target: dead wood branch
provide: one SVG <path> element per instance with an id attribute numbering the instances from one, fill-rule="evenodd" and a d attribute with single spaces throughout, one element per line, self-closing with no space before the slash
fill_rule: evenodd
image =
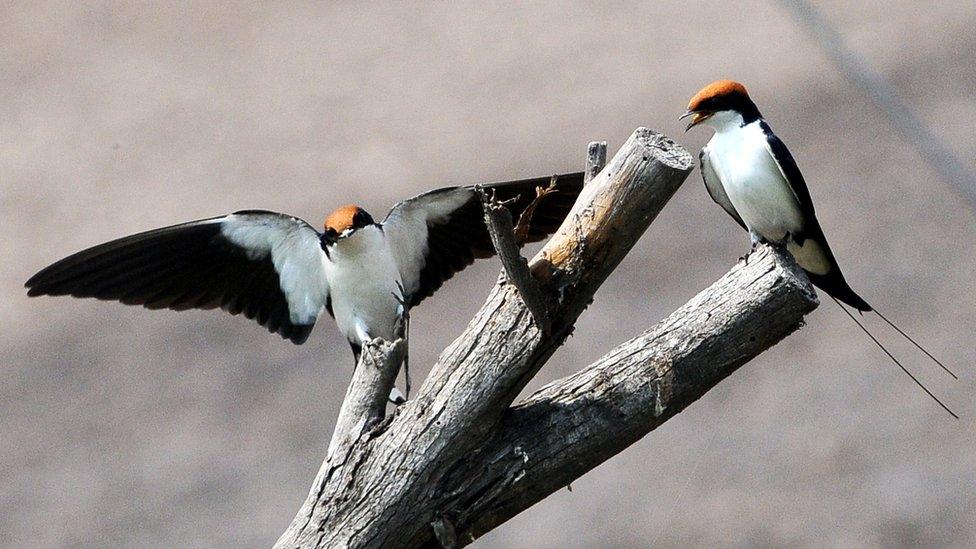
<path id="1" fill-rule="evenodd" d="M 807 277 L 789 255 L 765 246 L 751 256 L 749 264 L 739 263 L 721 279 L 646 332 L 622 344 L 582 371 L 546 386 L 508 411 L 491 441 L 452 474 L 439 489 L 459 496 L 453 503 L 456 538 L 467 544 L 612 457 L 687 407 L 746 362 L 802 326 L 802 318 L 819 304 Z"/>
<path id="2" fill-rule="evenodd" d="M 584 172 L 584 185 L 589 183 L 604 167 L 606 163 L 607 151 L 607 142 L 592 142 L 588 144 L 587 157 Z"/>
<path id="3" fill-rule="evenodd" d="M 748 266 L 742 265 L 655 328 L 616 349 L 595 365 L 548 387 L 514 408 L 513 400 L 572 331 L 574 323 L 601 286 L 688 175 L 692 162 L 688 153 L 661 135 L 640 127 L 583 191 L 568 218 L 527 267 L 548 305 L 550 330 L 538 322 L 515 284 L 498 283 L 464 332 L 443 352 L 414 399 L 401 406 L 390 420 L 343 437 L 321 470 L 301 510 L 278 542 L 277 547 L 415 547 L 429 545 L 463 545 L 610 457 L 694 400 L 734 369 L 795 329 L 815 301 L 804 277 L 783 257 L 762 251 Z M 510 216 L 499 230 L 499 234 L 512 235 Z M 517 248 L 496 244 L 501 251 Z"/>
<path id="4" fill-rule="evenodd" d="M 544 332 L 548 332 L 551 324 L 549 306 L 538 283 L 533 279 L 526 259 L 521 256 L 512 217 L 508 209 L 498 202 L 483 189 L 479 188 L 486 225 L 495 250 L 504 268 L 505 279 L 515 286 L 538 327 Z"/>
<path id="5" fill-rule="evenodd" d="M 327 459 L 331 459 L 335 450 L 340 447 L 349 445 L 361 435 L 384 419 L 386 406 L 406 350 L 406 342 L 401 338 L 392 343 L 379 339 L 375 339 L 364 346 L 338 416 L 332 439 L 330 443 Z"/>

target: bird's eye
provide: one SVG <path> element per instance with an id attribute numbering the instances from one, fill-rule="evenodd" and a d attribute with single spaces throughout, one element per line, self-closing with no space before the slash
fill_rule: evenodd
<path id="1" fill-rule="evenodd" d="M 353 225 L 358 228 L 373 224 L 373 220 L 371 216 L 365 211 L 360 209 L 355 214 L 353 218 Z"/>

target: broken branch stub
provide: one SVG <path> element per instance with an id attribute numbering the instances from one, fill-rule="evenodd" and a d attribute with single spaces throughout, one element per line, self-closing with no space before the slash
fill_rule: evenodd
<path id="1" fill-rule="evenodd" d="M 384 419 L 386 406 L 406 351 L 406 343 L 404 339 L 397 339 L 394 343 L 379 339 L 374 339 L 363 346 L 360 357 L 341 407 L 327 454 L 327 460 L 331 459 L 338 450 L 350 445 L 362 435 L 364 431 L 370 429 Z"/>
<path id="2" fill-rule="evenodd" d="M 607 149 L 608 145 L 606 141 L 600 142 L 591 142 L 588 144 L 586 164 L 584 170 L 584 185 L 588 184 L 606 165 Z"/>

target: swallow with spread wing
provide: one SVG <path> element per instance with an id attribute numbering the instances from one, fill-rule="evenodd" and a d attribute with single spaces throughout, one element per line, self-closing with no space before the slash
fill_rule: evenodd
<path id="1" fill-rule="evenodd" d="M 354 205 L 340 207 L 327 216 L 322 233 L 300 218 L 268 211 L 248 210 L 135 234 L 81 251 L 44 268 L 27 281 L 28 295 L 91 297 L 154 309 L 222 309 L 233 315 L 241 314 L 298 345 L 306 341 L 322 310 L 328 311 L 353 349 L 357 362 L 363 345 L 373 338 L 394 339 L 395 326 L 403 311 L 431 295 L 448 279 L 478 259 L 495 255 L 475 186 L 457 186 L 431 191 L 396 204 L 380 224 L 363 209 Z M 505 204 L 515 219 L 534 202 L 525 241 L 538 241 L 556 230 L 572 207 L 583 185 L 583 173 L 570 174 L 485 185 L 485 189 Z M 537 188 L 547 188 L 552 183 L 555 189 L 537 198 Z"/>

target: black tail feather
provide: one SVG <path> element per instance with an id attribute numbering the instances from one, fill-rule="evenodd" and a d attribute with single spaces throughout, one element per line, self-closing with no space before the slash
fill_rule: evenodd
<path id="1" fill-rule="evenodd" d="M 831 295 L 831 297 L 838 305 L 858 326 L 907 376 L 947 412 L 954 418 L 959 419 L 959 416 L 950 409 L 923 384 L 896 358 L 892 354 L 852 313 L 843 306 L 838 298 Z M 879 313 L 882 319 L 887 320 Z M 898 332 L 904 334 L 900 329 Z M 895 326 L 889 322 L 893 327 Z"/>
<path id="2" fill-rule="evenodd" d="M 918 349 L 938 365 L 946 372 L 955 379 L 958 380 L 958 376 L 911 337 L 900 328 L 887 318 L 880 312 L 875 309 L 874 312 L 887 324 L 915 346 Z"/>
<path id="3" fill-rule="evenodd" d="M 845 279 L 828 248 L 824 246 L 832 266 L 831 270 L 825 275 L 820 275 L 805 271 L 814 285 L 823 290 L 836 301 L 846 304 L 861 312 L 874 312 L 887 324 L 955 379 L 959 379 L 958 376 L 904 331 L 881 313 L 872 307 L 852 289 Z"/>
<path id="4" fill-rule="evenodd" d="M 844 303 L 859 311 L 864 312 L 873 311 L 873 308 L 852 289 L 846 281 L 835 262 L 832 268 L 826 275 L 818 275 L 809 271 L 805 271 L 813 284 L 824 291 L 834 299 Z"/>

